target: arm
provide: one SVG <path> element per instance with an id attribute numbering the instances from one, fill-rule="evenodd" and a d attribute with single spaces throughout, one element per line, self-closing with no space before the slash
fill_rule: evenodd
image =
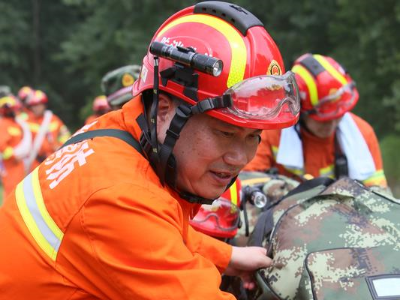
<path id="1" fill-rule="evenodd" d="M 178 203 L 175 199 L 163 199 L 143 188 L 124 185 L 119 186 L 97 192 L 87 203 L 71 223 L 64 238 L 59 260 L 59 265 L 74 266 L 65 274 L 66 278 L 73 277 L 71 281 L 77 282 L 93 294 L 103 298 L 120 299 L 235 299 L 232 295 L 219 291 L 220 274 L 212 261 L 202 256 L 200 252 L 191 252 L 192 245 L 186 245 L 183 240 L 184 220 L 182 212 Z"/>
<path id="2" fill-rule="evenodd" d="M 362 182 L 367 186 L 380 186 L 386 188 L 387 186 L 387 181 L 383 169 L 383 165 L 381 153 L 379 143 L 375 133 L 372 127 L 365 121 L 356 115 L 352 114 L 352 116 L 360 130 L 366 142 L 375 164 L 376 172 L 371 176 Z"/>

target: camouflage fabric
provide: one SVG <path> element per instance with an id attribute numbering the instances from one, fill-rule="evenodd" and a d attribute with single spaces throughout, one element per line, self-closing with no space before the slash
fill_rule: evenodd
<path id="1" fill-rule="evenodd" d="M 246 172 L 244 171 L 239 174 L 239 179 L 241 180 L 242 190 L 245 186 L 249 186 L 253 187 L 258 186 L 263 193 L 267 195 L 269 204 L 273 203 L 279 200 L 300 183 L 288 177 L 276 174 L 271 174 L 260 172 Z M 258 217 L 262 210 L 247 202 L 245 209 L 242 209 L 240 213 L 240 218 L 242 221 L 242 225 L 239 229 L 237 234 L 235 237 L 236 245 L 241 246 L 246 246 L 249 238 L 246 234 L 246 230 L 244 222 L 245 218 L 244 214 L 247 213 L 249 232 L 252 232 L 257 221 Z"/>
<path id="2" fill-rule="evenodd" d="M 261 270 L 256 275 L 259 288 L 252 299 L 372 299 L 373 289 L 368 282 L 372 278 L 382 276 L 400 278 L 400 217 L 400 201 L 392 197 L 369 190 L 357 182 L 348 178 L 342 178 L 326 188 L 320 186 L 286 198 L 273 208 L 272 217 L 274 226 L 271 235 L 266 239 L 268 255 L 273 258 L 273 265 L 269 268 Z"/>

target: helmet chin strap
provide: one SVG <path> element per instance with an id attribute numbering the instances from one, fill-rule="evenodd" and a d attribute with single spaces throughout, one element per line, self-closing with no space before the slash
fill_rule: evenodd
<path id="1" fill-rule="evenodd" d="M 158 58 L 154 56 L 154 78 L 153 99 L 150 111 L 150 119 L 148 119 L 145 112 L 137 118 L 137 122 L 142 130 L 142 134 L 140 138 L 140 143 L 144 152 L 163 185 L 167 184 L 184 199 L 191 203 L 206 204 L 210 204 L 216 199 L 208 199 L 179 189 L 176 184 L 177 172 L 177 165 L 176 160 L 172 152 L 182 130 L 189 118 L 196 114 L 205 112 L 212 109 L 227 107 L 231 105 L 231 100 L 229 96 L 224 96 L 202 100 L 195 105 L 183 104 L 179 105 L 167 131 L 165 139 L 162 144 L 157 141 L 157 116 L 159 97 L 158 64 Z M 226 190 L 236 181 L 236 176 L 227 187 Z M 146 101 L 142 99 L 145 108 Z"/>

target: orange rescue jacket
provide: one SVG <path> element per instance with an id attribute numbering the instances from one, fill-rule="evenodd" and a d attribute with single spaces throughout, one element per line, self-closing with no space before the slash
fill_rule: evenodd
<path id="1" fill-rule="evenodd" d="M 302 142 L 305 168 L 303 174 L 309 174 L 315 177 L 321 176 L 334 177 L 335 134 L 327 138 L 320 138 L 313 135 L 303 128 L 301 128 L 301 138 Z M 279 173 L 297 179 L 300 174 L 296 174 L 294 170 L 286 169 L 283 165 L 276 163 L 276 157 L 278 152 L 281 132 L 280 130 L 264 130 L 261 136 L 262 140 L 257 150 L 256 157 L 243 169 L 249 171 L 265 171 L 273 167 L 278 168 Z M 387 183 L 383 170 L 383 165 L 378 141 L 372 127 L 365 121 L 352 113 L 351 115 L 366 142 L 375 164 L 376 172 L 371 176 L 362 182 L 366 185 L 370 186 L 374 185 L 386 187 Z"/>
<path id="2" fill-rule="evenodd" d="M 95 137 L 63 148 L 49 157 L 18 185 L 15 194 L 11 195 L 0 210 L 0 235 L 2 240 L 0 250 L 0 299 L 114 299 L 235 299 L 232 295 L 219 290 L 221 273 L 228 265 L 232 251 L 232 246 L 195 231 L 189 225 L 189 219 L 198 206 L 181 199 L 170 189 L 162 185 L 149 163 L 139 152 L 125 142 L 113 137 Z M 143 109 L 139 96 L 119 110 L 100 117 L 96 122 L 83 127 L 81 131 L 104 128 L 121 129 L 130 132 L 136 140 L 141 132 L 135 120 Z"/>

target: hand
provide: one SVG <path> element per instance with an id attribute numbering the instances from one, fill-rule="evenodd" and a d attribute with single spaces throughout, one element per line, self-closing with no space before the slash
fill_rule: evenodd
<path id="1" fill-rule="evenodd" d="M 255 287 L 255 283 L 253 279 L 253 275 L 254 271 L 260 268 L 264 268 L 269 267 L 272 263 L 272 259 L 266 256 L 266 249 L 261 247 L 233 247 L 231 259 L 229 264 L 224 274 L 232 276 L 238 276 L 242 279 L 244 288 L 248 289 L 252 289 Z"/>

